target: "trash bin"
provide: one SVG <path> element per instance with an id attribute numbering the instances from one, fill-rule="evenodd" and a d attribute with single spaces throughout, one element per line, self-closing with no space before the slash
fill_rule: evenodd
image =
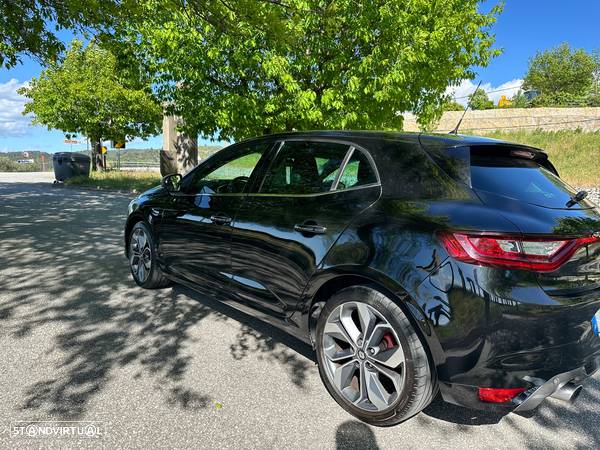
<path id="1" fill-rule="evenodd" d="M 79 153 L 65 152 L 60 152 L 53 155 L 53 165 L 56 181 L 62 181 L 77 176 L 83 175 L 84 176 L 89 176 L 90 166 L 91 160 L 87 155 Z"/>

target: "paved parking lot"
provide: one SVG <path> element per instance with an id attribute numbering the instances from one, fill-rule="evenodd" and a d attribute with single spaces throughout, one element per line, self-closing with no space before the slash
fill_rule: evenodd
<path id="1" fill-rule="evenodd" d="M 266 325 L 181 287 L 151 292 L 139 288 L 131 281 L 121 245 L 123 223 L 130 198 L 120 194 L 54 187 L 46 180 L 32 178 L 16 184 L 18 176 L 0 174 L 0 425 L 0 448 L 47 445 L 51 447 L 236 448 L 497 448 L 600 448 L 600 376 L 588 381 L 577 404 L 570 406 L 550 400 L 530 418 L 513 415 L 500 417 L 436 402 L 415 418 L 394 428 L 382 429 L 365 426 L 339 408 L 322 387 L 310 348 Z M 10 424 L 19 421 L 90 421 L 105 427 L 103 439 L 48 438 L 35 440 L 11 437 Z"/>

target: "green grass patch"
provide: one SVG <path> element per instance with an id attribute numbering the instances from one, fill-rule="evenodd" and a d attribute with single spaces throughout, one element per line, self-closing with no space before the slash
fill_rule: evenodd
<path id="1" fill-rule="evenodd" d="M 550 160 L 557 169 L 561 177 L 569 184 L 580 187 L 589 187 L 600 186 L 600 132 L 588 133 L 575 130 L 551 131 L 522 131 L 513 132 L 497 131 L 484 134 L 489 137 L 527 145 L 542 149 L 548 153 Z"/>
<path id="2" fill-rule="evenodd" d="M 66 180 L 64 184 L 71 185 L 82 186 L 100 189 L 115 189 L 129 191 L 138 193 L 147 190 L 160 184 L 161 176 L 159 172 L 115 171 L 108 171 L 106 172 L 91 172 L 90 177 L 79 176 Z"/>

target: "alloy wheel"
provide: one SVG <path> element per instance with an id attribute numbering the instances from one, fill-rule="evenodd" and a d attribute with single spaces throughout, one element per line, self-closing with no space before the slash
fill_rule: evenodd
<path id="1" fill-rule="evenodd" d="M 148 237 L 142 228 L 136 228 L 131 237 L 130 244 L 130 263 L 132 272 L 136 278 L 140 283 L 144 283 L 147 279 L 150 273 L 152 265 L 152 254 Z"/>
<path id="2" fill-rule="evenodd" d="M 361 409 L 371 412 L 381 412 L 393 407 L 400 397 L 405 383 L 405 356 L 397 334 L 387 319 L 378 311 L 370 305 L 360 302 L 346 302 L 334 309 L 328 317 L 324 327 L 322 342 L 322 352 L 325 357 L 325 373 L 336 390 L 349 402 Z"/>

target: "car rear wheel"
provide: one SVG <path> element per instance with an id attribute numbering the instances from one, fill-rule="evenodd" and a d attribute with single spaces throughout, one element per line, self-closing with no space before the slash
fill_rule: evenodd
<path id="1" fill-rule="evenodd" d="M 320 375 L 329 392 L 342 407 L 358 418 L 368 423 L 379 426 L 394 425 L 410 418 L 426 407 L 437 393 L 437 382 L 426 351 L 419 337 L 400 307 L 380 292 L 367 286 L 354 286 L 341 290 L 328 301 L 317 324 L 316 343 Z"/>
<path id="2" fill-rule="evenodd" d="M 156 254 L 151 232 L 148 226 L 143 222 L 137 222 L 132 228 L 129 239 L 129 259 L 131 272 L 134 280 L 139 286 L 149 289 L 161 288 L 169 285 L 171 283 L 161 272 L 156 261 Z"/>

